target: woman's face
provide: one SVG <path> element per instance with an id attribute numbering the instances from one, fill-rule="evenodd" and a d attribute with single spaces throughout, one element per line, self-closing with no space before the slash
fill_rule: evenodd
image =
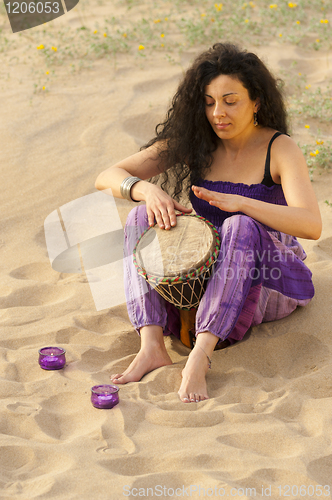
<path id="1" fill-rule="evenodd" d="M 212 80 L 210 84 L 205 87 L 205 108 L 207 118 L 217 136 L 221 139 L 233 139 L 249 132 L 254 129 L 254 112 L 258 112 L 258 101 L 251 101 L 247 90 L 238 79 L 227 75 L 220 75 Z"/>

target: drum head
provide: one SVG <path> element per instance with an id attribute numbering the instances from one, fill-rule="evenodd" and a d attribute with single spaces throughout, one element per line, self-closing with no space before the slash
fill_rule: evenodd
<path id="1" fill-rule="evenodd" d="M 136 259 L 138 266 L 142 268 L 147 274 L 159 277 L 173 277 L 186 275 L 204 265 L 211 256 L 215 247 L 216 238 L 211 226 L 202 219 L 194 215 L 179 215 L 177 218 L 177 225 L 169 230 L 160 229 L 157 225 L 147 230 L 140 239 L 137 245 L 136 252 Z"/>

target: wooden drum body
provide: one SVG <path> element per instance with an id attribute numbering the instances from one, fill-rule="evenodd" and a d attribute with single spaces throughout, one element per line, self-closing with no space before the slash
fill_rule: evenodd
<path id="1" fill-rule="evenodd" d="M 220 239 L 216 228 L 208 221 L 202 217 L 195 215 L 177 214 L 177 225 L 169 230 L 160 229 L 157 225 L 144 231 L 136 245 L 133 254 L 134 264 L 138 272 L 164 299 L 173 304 L 178 308 L 189 310 L 198 307 L 201 298 L 205 290 L 207 282 L 212 273 L 214 264 L 217 258 L 220 247 Z"/>

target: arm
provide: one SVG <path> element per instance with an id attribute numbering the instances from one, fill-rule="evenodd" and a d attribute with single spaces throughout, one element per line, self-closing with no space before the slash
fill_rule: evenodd
<path id="1" fill-rule="evenodd" d="M 96 189 L 101 190 L 111 188 L 113 196 L 118 198 L 122 198 L 120 191 L 120 185 L 125 178 L 129 176 L 135 176 L 141 178 L 143 181 L 134 185 L 131 192 L 134 200 L 139 201 L 144 199 L 138 188 L 145 189 L 141 187 L 149 183 L 142 182 L 160 173 L 159 164 L 159 159 L 158 155 L 160 146 L 156 144 L 148 148 L 132 155 L 110 167 L 101 173 L 97 178 L 95 184 Z M 134 190 L 136 193 L 136 198 L 134 195 Z"/>
<path id="2" fill-rule="evenodd" d="M 159 165 L 160 161 L 159 154 L 162 143 L 157 143 L 152 146 L 133 155 L 119 162 L 101 173 L 96 180 L 95 185 L 96 189 L 102 190 L 111 189 L 113 196 L 121 199 L 120 186 L 123 180 L 129 176 L 135 176 L 143 179 L 135 184 L 131 190 L 131 196 L 134 201 L 146 201 L 147 212 L 150 226 L 154 225 L 155 219 L 161 228 L 170 229 L 170 227 L 176 225 L 176 220 L 175 209 L 181 211 L 189 213 L 192 210 L 185 207 L 174 200 L 159 187 L 146 181 L 148 179 L 156 175 L 161 173 Z"/>
<path id="3" fill-rule="evenodd" d="M 193 189 L 195 195 L 206 200 L 212 205 L 216 206 L 223 210 L 232 212 L 240 211 L 260 222 L 267 225 L 276 230 L 302 238 L 313 239 L 318 239 L 321 233 L 322 225 L 318 204 L 311 184 L 305 160 L 300 150 L 293 140 L 286 136 L 280 136 L 273 145 L 273 157 L 275 178 L 279 176 L 288 206 L 276 205 L 236 195 L 217 193 L 210 191 L 195 187 Z"/>

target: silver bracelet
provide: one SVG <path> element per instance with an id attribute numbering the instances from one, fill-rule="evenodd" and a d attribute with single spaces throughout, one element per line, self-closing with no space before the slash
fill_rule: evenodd
<path id="1" fill-rule="evenodd" d="M 131 176 L 126 178 L 122 181 L 122 182 L 120 186 L 120 193 L 123 198 L 129 200 L 127 201 L 132 201 L 136 202 L 136 200 L 133 200 L 130 193 L 132 186 L 143 179 L 141 179 L 137 177 Z"/>

